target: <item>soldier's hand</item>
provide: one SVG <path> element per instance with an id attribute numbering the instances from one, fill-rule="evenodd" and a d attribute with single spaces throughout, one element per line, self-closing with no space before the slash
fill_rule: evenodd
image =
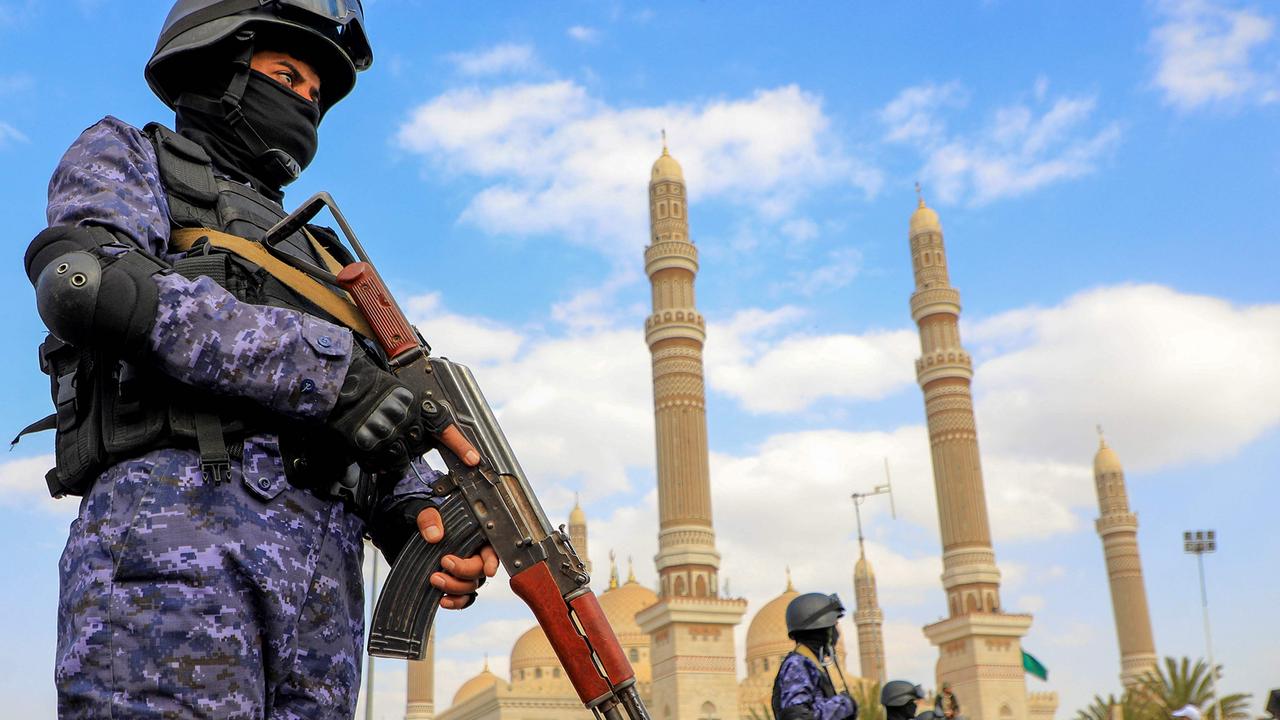
<path id="1" fill-rule="evenodd" d="M 499 565 L 497 555 L 490 545 L 484 545 L 477 554 L 467 558 L 461 558 L 454 555 L 447 555 L 442 558 L 443 571 L 433 573 L 429 580 L 432 585 L 445 593 L 440 606 L 447 609 L 464 609 L 476 600 L 476 591 L 486 578 L 495 576 Z M 424 539 L 433 544 L 441 541 L 446 534 L 441 516 L 436 508 L 430 507 L 421 511 L 416 518 L 418 529 Z"/>

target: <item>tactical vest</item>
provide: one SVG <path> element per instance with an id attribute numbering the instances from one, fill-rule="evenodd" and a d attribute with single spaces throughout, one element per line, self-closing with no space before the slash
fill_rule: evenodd
<path id="1" fill-rule="evenodd" d="M 56 428 L 56 466 L 45 476 L 52 496 L 83 495 L 100 473 L 115 463 L 161 447 L 196 447 L 200 451 L 202 472 L 208 481 L 221 482 L 230 479 L 230 460 L 239 458 L 245 436 L 261 432 L 277 433 L 287 473 L 309 485 L 326 485 L 352 463 L 350 457 L 331 439 L 271 413 L 246 400 L 215 395 L 186 386 L 167 376 L 95 350 L 74 348 L 49 335 L 40 348 L 41 369 L 51 377 L 56 412 L 22 432 Z M 171 216 L 171 233 L 187 228 L 207 228 L 258 242 L 286 215 L 282 207 L 250 187 L 217 175 L 211 158 L 198 144 L 154 122 L 143 130 L 154 146 Z M 337 322 L 335 318 L 257 265 L 205 243 L 198 243 L 173 263 L 173 271 L 191 279 L 206 275 L 241 301 L 296 310 Z M 323 267 L 311 240 L 300 231 L 274 245 L 282 252 Z M 354 260 L 329 229 L 308 225 L 312 238 L 343 265 Z"/>
<path id="2" fill-rule="evenodd" d="M 779 681 L 783 664 L 793 655 L 798 655 L 808 659 L 816 664 L 816 657 L 808 649 L 800 645 L 800 649 L 788 654 L 780 665 L 778 674 L 775 678 L 772 693 L 771 704 L 774 718 L 778 720 L 811 720 L 814 716 L 812 708 L 797 706 L 782 708 L 781 703 L 781 685 Z M 834 686 L 829 675 L 822 666 L 818 664 L 819 670 L 819 686 L 815 690 L 815 695 L 822 698 L 829 698 L 835 695 Z"/>

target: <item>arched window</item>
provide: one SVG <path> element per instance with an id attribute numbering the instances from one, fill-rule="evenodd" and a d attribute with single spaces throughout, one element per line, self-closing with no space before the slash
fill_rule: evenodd
<path id="1" fill-rule="evenodd" d="M 695 581 L 695 597 L 707 597 L 707 586 L 705 576 L 699 575 Z"/>
<path id="2" fill-rule="evenodd" d="M 636 648 L 632 648 L 629 652 L 629 657 L 631 662 L 638 662 L 640 659 L 640 651 Z"/>
<path id="3" fill-rule="evenodd" d="M 698 720 L 721 720 L 717 713 L 717 709 L 715 705 L 709 701 L 703 703 L 700 710 L 700 714 Z"/>
<path id="4" fill-rule="evenodd" d="M 542 676 L 542 669 L 540 668 L 536 668 L 535 671 L 535 679 L 540 679 Z"/>
<path id="5" fill-rule="evenodd" d="M 675 580 L 675 596 L 685 596 L 687 595 L 685 578 L 682 576 L 677 576 Z"/>

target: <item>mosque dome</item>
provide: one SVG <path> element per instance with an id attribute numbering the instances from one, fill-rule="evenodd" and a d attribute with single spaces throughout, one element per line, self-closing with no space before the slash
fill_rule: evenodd
<path id="1" fill-rule="evenodd" d="M 657 603 L 659 598 L 654 591 L 642 585 L 631 575 L 625 584 L 607 591 L 599 596 L 601 607 L 636 673 L 637 682 L 644 684 L 651 681 L 651 666 L 649 658 L 650 637 L 642 631 L 634 617 L 638 612 Z"/>
<path id="2" fill-rule="evenodd" d="M 1106 443 L 1104 438 L 1100 442 L 1100 447 L 1094 459 L 1094 471 L 1095 475 L 1100 475 L 1114 473 L 1122 473 L 1123 469 L 1118 456 Z"/>
<path id="3" fill-rule="evenodd" d="M 652 170 L 651 181 L 656 182 L 664 180 L 672 180 L 683 183 L 684 181 L 683 172 L 680 165 L 669 153 L 664 144 L 663 153 L 654 164 Z"/>
<path id="4" fill-rule="evenodd" d="M 909 227 L 909 234 L 913 236 L 918 233 L 928 231 L 941 232 L 941 226 L 937 213 L 926 205 L 922 197 L 918 200 L 918 206 L 911 216 Z"/>
<path id="5" fill-rule="evenodd" d="M 468 700 L 481 694 L 488 689 L 497 685 L 499 681 L 498 677 L 489 670 L 487 659 L 481 673 L 463 683 L 455 693 L 452 704 L 455 707 Z"/>
<path id="6" fill-rule="evenodd" d="M 783 593 L 767 603 L 758 611 L 750 623 L 746 637 L 746 658 L 749 670 L 753 667 L 756 661 L 767 657 L 784 656 L 794 648 L 795 644 L 787 635 L 785 615 L 788 604 L 799 595 L 788 579 L 787 589 Z"/>
<path id="7" fill-rule="evenodd" d="M 576 526 L 586 525 L 587 519 L 584 511 L 579 504 L 576 503 L 569 516 L 569 525 Z"/>
<path id="8" fill-rule="evenodd" d="M 513 645 L 510 658 L 510 667 L 513 681 L 517 679 L 517 671 L 550 666 L 559 666 L 559 661 L 549 641 L 541 627 L 535 626 L 524 633 Z"/>

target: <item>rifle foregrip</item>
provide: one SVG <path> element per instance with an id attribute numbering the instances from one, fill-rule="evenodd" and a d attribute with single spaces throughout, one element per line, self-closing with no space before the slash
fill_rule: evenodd
<path id="1" fill-rule="evenodd" d="M 395 302 L 386 286 L 372 265 L 361 261 L 346 266 L 337 276 L 338 284 L 352 296 L 353 300 L 371 327 L 389 358 L 395 358 L 405 351 L 416 348 L 418 344 L 416 333 Z"/>
<path id="2" fill-rule="evenodd" d="M 473 556 L 486 541 L 462 494 L 454 492 L 439 508 L 446 534 L 440 543 L 427 543 L 416 530 L 398 556 L 378 598 L 371 621 L 368 648 L 370 655 L 403 659 L 421 660 L 425 654 L 429 631 L 444 593 L 429 583 L 430 575 L 441 569 L 441 559 L 448 554 L 464 557 Z"/>

